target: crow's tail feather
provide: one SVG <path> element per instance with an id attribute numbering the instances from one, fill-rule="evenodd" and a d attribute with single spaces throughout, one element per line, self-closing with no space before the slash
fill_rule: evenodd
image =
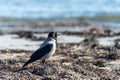
<path id="1" fill-rule="evenodd" d="M 30 58 L 22 67 L 23 70 L 24 68 L 24 67 L 28 65 L 28 64 L 33 62 L 32 58 L 31 60 Z"/>

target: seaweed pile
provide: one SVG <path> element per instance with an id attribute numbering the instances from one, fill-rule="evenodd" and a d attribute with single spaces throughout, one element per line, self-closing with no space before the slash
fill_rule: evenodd
<path id="1" fill-rule="evenodd" d="M 119 65 L 118 67 L 113 64 L 110 65 L 116 67 L 109 67 L 108 63 L 112 61 L 120 60 L 120 50 L 116 47 L 115 46 L 109 47 L 102 46 L 98 44 L 97 40 L 86 39 L 79 43 L 63 44 L 64 43 L 58 44 L 58 47 L 56 51 L 56 54 L 52 57 L 46 63 L 47 67 L 46 67 L 39 61 L 34 62 L 28 66 L 25 70 L 19 70 L 24 63 L 26 62 L 33 51 L 15 50 L 2 50 L 1 52 L 1 56 L 4 55 L 5 58 L 1 57 L 0 59 L 0 79 L 9 80 L 9 79 L 16 80 L 18 79 L 23 80 L 67 80 L 65 79 L 74 80 L 115 80 L 119 80 L 120 78 L 120 69 Z M 8 55 L 9 54 L 11 55 Z"/>
<path id="2" fill-rule="evenodd" d="M 56 53 L 48 60 L 46 61 L 46 65 L 48 66 L 43 65 L 39 60 L 28 65 L 26 69 L 24 70 L 20 70 L 22 66 L 29 58 L 33 51 L 31 50 L 10 49 L 0 50 L 0 79 L 3 80 L 120 80 L 120 39 L 118 38 L 114 40 L 114 42 L 115 44 L 111 46 L 104 46 L 99 43 L 98 39 L 102 37 L 102 38 L 109 37 L 120 36 L 120 32 L 114 33 L 111 29 L 107 29 L 101 30 L 95 25 L 96 26 L 89 29 L 89 30 L 78 32 L 67 31 L 63 31 L 63 34 L 68 35 L 83 37 L 84 35 L 85 39 L 84 40 L 78 43 L 59 43 L 57 47 Z M 18 35 L 18 38 L 23 38 L 29 40 L 36 41 L 40 41 L 45 39 L 45 37 L 37 37 L 33 34 L 37 33 L 41 34 L 42 32 L 42 30 L 41 30 L 43 25 L 42 23 L 38 23 L 40 24 L 35 24 L 31 25 L 34 29 L 36 25 L 36 28 L 40 27 L 39 28 L 39 32 L 20 30 L 22 31 L 15 31 L 7 34 L 14 34 Z M 54 26 L 62 24 L 63 25 L 62 27 L 66 25 L 61 23 L 60 24 L 56 23 L 51 23 L 46 22 L 45 25 L 46 26 Z M 76 26 L 75 24 L 71 23 L 72 24 L 66 23 L 70 26 Z M 2 35 L 4 34 L 1 30 L 0 34 Z M 47 31 L 47 30 L 42 33 L 49 33 Z M 90 24 L 86 24 L 90 26 L 92 25 Z M 82 24 L 78 24 L 76 25 L 80 25 Z"/>

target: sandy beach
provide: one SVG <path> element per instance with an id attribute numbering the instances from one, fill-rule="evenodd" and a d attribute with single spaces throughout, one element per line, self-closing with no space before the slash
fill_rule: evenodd
<path id="1" fill-rule="evenodd" d="M 0 25 L 0 45 L 1 43 L 0 50 L 0 79 L 5 80 L 58 80 L 119 80 L 120 78 L 120 28 L 118 27 L 111 27 L 106 25 L 87 22 L 75 21 L 68 21 L 64 22 L 60 21 L 55 22 L 53 21 L 44 21 L 46 22 L 41 21 L 43 22 L 29 23 L 16 23 L 12 22 L 8 24 L 7 22 L 4 23 Z M 29 58 L 33 51 L 37 49 L 45 39 L 46 39 L 47 35 L 50 31 L 62 32 L 62 36 L 58 38 L 58 44 L 56 52 L 46 63 L 48 67 L 44 68 L 43 64 L 39 61 L 33 62 L 32 64 L 28 65 L 26 69 L 21 71 L 18 70 L 22 67 L 22 66 Z"/>

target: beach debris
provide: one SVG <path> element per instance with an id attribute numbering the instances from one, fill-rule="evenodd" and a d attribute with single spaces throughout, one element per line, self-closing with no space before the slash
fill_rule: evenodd
<path id="1" fill-rule="evenodd" d="M 13 34 L 17 34 L 19 38 L 23 38 L 28 39 L 35 41 L 40 41 L 45 40 L 45 37 L 38 37 L 34 35 L 34 32 L 30 31 L 20 31 Z"/>

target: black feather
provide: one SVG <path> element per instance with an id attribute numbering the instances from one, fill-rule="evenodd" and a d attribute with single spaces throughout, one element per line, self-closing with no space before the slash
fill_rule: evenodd
<path id="1" fill-rule="evenodd" d="M 37 50 L 31 55 L 29 60 L 24 64 L 22 68 L 23 68 L 30 63 L 31 63 L 41 58 L 47 54 L 52 50 L 53 46 L 53 44 L 49 44 L 45 46 L 44 47 Z"/>

